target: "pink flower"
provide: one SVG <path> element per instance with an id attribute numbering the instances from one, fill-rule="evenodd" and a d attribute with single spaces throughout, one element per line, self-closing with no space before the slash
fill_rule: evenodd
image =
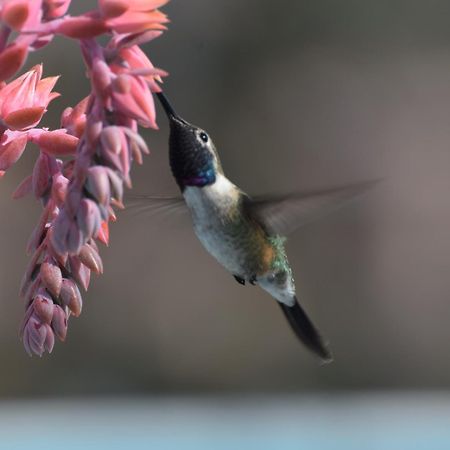
<path id="1" fill-rule="evenodd" d="M 55 340 L 55 334 L 50 325 L 41 321 L 37 315 L 33 313 L 23 325 L 21 334 L 25 348 L 25 349 L 30 356 L 34 353 L 40 356 L 46 351 L 50 353 L 52 352 Z M 31 305 L 29 309 L 33 309 Z"/>
<path id="2" fill-rule="evenodd" d="M 74 155 L 76 151 L 79 141 L 77 137 L 67 133 L 67 129 L 61 129 L 52 131 L 42 130 L 33 130 L 29 134 L 29 141 L 30 141 L 36 144 L 46 153 L 58 157 Z"/>
<path id="3" fill-rule="evenodd" d="M 20 30 L 26 22 L 29 16 L 30 10 L 30 6 L 28 0 L 10 0 L 5 3 L 2 8 L 1 13 L 1 19 L 10 27 L 16 30 Z"/>
<path id="4" fill-rule="evenodd" d="M 88 15 L 84 15 L 76 17 L 66 17 L 59 22 L 55 28 L 54 32 L 76 39 L 86 39 L 98 36 L 108 31 L 108 27 L 104 20 Z"/>
<path id="5" fill-rule="evenodd" d="M 149 153 L 146 143 L 138 133 L 138 125 L 156 128 L 153 93 L 161 91 L 158 83 L 166 73 L 154 66 L 138 46 L 158 37 L 169 19 L 159 10 L 169 0 L 97 0 L 98 7 L 89 12 L 76 16 L 66 15 L 72 0 L 0 0 L 0 178 L 22 155 L 28 141 L 40 148 L 32 173 L 21 182 L 14 192 L 13 199 L 32 194 L 43 204 L 43 210 L 26 246 L 31 258 L 21 284 L 20 294 L 25 300 L 26 313 L 21 329 L 21 335 L 26 351 L 31 355 L 52 351 L 56 339 L 65 341 L 69 316 L 79 316 L 82 309 L 81 288 L 88 289 L 92 274 L 103 274 L 103 265 L 97 242 L 109 243 L 109 223 L 116 220 L 114 208 L 123 208 L 124 187 L 131 187 L 130 173 L 133 162 L 143 163 L 143 155 Z M 91 84 L 91 92 L 77 105 L 62 112 L 60 129 L 36 128 L 51 101 L 60 94 L 52 92 L 58 77 L 42 78 L 42 66 L 38 65 L 9 84 L 4 83 L 22 67 L 29 53 L 38 50 L 52 41 L 56 33 L 78 40 Z M 102 35 L 110 39 L 106 45 L 95 38 Z"/>
<path id="6" fill-rule="evenodd" d="M 52 19 L 63 16 L 67 11 L 70 5 L 71 0 L 43 0 L 44 10 L 44 16 L 48 19 Z"/>
<path id="7" fill-rule="evenodd" d="M 113 18 L 118 17 L 126 13 L 139 12 L 146 12 L 154 10 L 161 7 L 165 5 L 170 0 L 98 0 L 99 8 L 103 16 L 109 18 Z"/>
<path id="8" fill-rule="evenodd" d="M 29 49 L 27 44 L 11 43 L 13 44 L 8 45 L 4 51 L 0 53 L 0 81 L 6 80 L 12 76 L 21 68 L 25 61 L 27 57 Z"/>
<path id="9" fill-rule="evenodd" d="M 0 91 L 0 118 L 6 127 L 15 130 L 25 130 L 36 126 L 40 121 L 50 101 L 59 96 L 57 92 L 51 92 L 58 78 L 59 77 L 50 77 L 41 79 L 42 73 L 42 65 L 37 65 L 25 74 L 3 87 Z"/>
<path id="10" fill-rule="evenodd" d="M 112 18 L 117 17 L 123 14 L 129 9 L 130 2 L 123 0 L 98 0 L 99 8 L 104 18 Z"/>
<path id="11" fill-rule="evenodd" d="M 155 81 L 161 82 L 161 77 L 167 76 L 167 72 L 160 69 L 155 68 L 144 52 L 136 45 L 122 48 L 119 51 L 119 55 L 122 60 L 122 64 L 113 65 L 113 69 L 115 73 L 120 73 L 128 71 L 128 73 L 141 76 L 146 82 L 152 92 L 160 92 L 161 90 Z"/>
<path id="12" fill-rule="evenodd" d="M 89 97 L 86 97 L 81 101 L 73 108 L 66 108 L 63 113 L 61 119 L 61 126 L 66 129 L 68 133 L 79 138 L 84 132 L 86 123 L 86 108 L 88 103 Z"/>
<path id="13" fill-rule="evenodd" d="M 41 21 L 43 12 L 42 11 L 42 0 L 27 0 L 26 2 L 28 6 L 29 10 L 27 19 L 22 27 L 22 30 L 33 30 Z M 19 0 L 12 0 L 15 1 L 21 1 Z"/>
<path id="14" fill-rule="evenodd" d="M 163 25 L 168 22 L 167 16 L 156 9 L 166 4 L 169 0 L 99 0 L 99 4 L 100 10 L 103 14 L 106 20 L 106 24 L 117 33 L 136 33 L 148 30 L 163 30 L 167 28 Z"/>
<path id="15" fill-rule="evenodd" d="M 155 107 L 153 97 L 148 86 L 142 78 L 124 74 L 120 74 L 114 81 L 112 94 L 113 108 L 125 115 L 130 117 L 138 122 L 142 127 L 150 127 L 157 129 L 155 118 Z"/>
<path id="16" fill-rule="evenodd" d="M 5 171 L 9 169 L 13 164 L 15 164 L 22 155 L 27 143 L 27 137 L 25 133 L 7 130 L 3 135 L 0 141 L 0 170 Z"/>
<path id="17" fill-rule="evenodd" d="M 17 31 L 21 31 L 27 29 L 31 29 L 41 22 L 42 14 L 42 0 L 5 0 L 1 10 L 1 20 L 5 22 L 8 26 Z"/>

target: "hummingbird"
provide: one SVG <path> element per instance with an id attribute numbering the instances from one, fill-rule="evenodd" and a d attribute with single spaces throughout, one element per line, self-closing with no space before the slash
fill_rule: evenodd
<path id="1" fill-rule="evenodd" d="M 215 145 L 207 131 L 186 121 L 176 113 L 165 94 L 157 93 L 158 98 L 168 118 L 170 126 L 169 149 L 170 168 L 183 198 L 162 199 L 185 205 L 190 213 L 195 233 L 203 246 L 234 278 L 240 284 L 258 285 L 276 300 L 295 334 L 304 345 L 324 362 L 331 362 L 332 356 L 327 344 L 298 301 L 292 270 L 285 249 L 286 236 L 299 226 L 366 189 L 370 183 L 364 183 L 311 193 L 310 195 L 298 194 L 260 198 L 252 198 L 226 177 Z"/>

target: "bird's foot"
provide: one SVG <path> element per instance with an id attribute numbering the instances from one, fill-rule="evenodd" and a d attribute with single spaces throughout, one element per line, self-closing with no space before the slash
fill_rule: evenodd
<path id="1" fill-rule="evenodd" d="M 254 285 L 252 286 L 256 285 L 257 279 L 256 281 L 256 277 L 255 275 L 251 277 L 249 281 L 251 285 Z"/>
<path id="2" fill-rule="evenodd" d="M 243 285 L 245 285 L 246 282 L 245 279 L 242 278 L 236 275 L 234 275 L 235 280 L 240 284 Z"/>

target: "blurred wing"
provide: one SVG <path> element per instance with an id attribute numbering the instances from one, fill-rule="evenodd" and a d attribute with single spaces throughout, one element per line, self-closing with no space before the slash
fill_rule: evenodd
<path id="1" fill-rule="evenodd" d="M 371 189 L 377 184 L 379 180 L 354 184 L 323 190 L 300 193 L 295 193 L 283 196 L 275 196 L 255 197 L 249 200 L 250 213 L 259 219 L 266 227 L 271 234 L 277 234 L 282 236 L 286 236 L 305 224 L 331 212 L 336 209 L 342 206 L 347 202 L 356 198 Z"/>
<path id="2" fill-rule="evenodd" d="M 129 195 L 126 199 L 126 210 L 130 211 L 132 214 L 149 216 L 171 214 L 180 214 L 187 215 L 188 210 L 183 197 L 158 196 L 142 195 Z"/>

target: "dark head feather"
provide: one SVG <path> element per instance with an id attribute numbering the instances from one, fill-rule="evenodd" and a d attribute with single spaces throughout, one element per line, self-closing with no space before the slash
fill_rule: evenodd
<path id="1" fill-rule="evenodd" d="M 214 145 L 206 132 L 200 128 L 187 122 L 177 115 L 164 94 L 160 93 L 158 97 L 169 119 L 170 127 L 169 150 L 170 165 L 173 174 L 181 190 L 188 186 L 194 186 L 201 187 L 215 183 L 217 170 L 220 166 Z"/>

